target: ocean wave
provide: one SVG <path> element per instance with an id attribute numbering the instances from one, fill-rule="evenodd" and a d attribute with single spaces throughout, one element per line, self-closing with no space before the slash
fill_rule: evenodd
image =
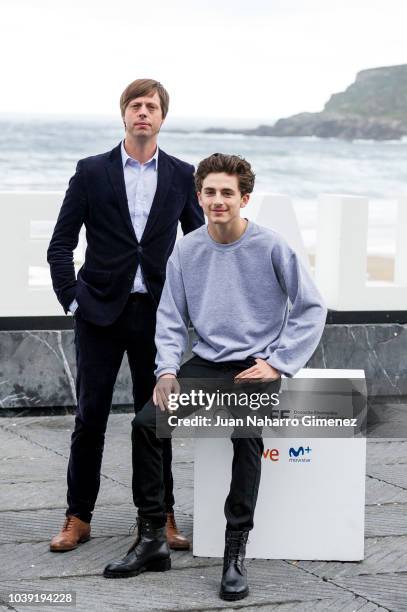
<path id="1" fill-rule="evenodd" d="M 403 137 L 399 139 L 394 139 L 384 140 L 380 141 L 372 139 L 354 139 L 352 142 L 356 144 L 368 145 L 377 146 L 380 144 L 380 146 L 393 145 L 406 145 L 407 143 L 407 137 Z"/>

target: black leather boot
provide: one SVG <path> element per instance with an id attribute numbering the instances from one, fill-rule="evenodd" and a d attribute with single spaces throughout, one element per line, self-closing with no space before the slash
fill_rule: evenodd
<path id="1" fill-rule="evenodd" d="M 122 560 L 114 561 L 107 565 L 103 574 L 105 578 L 123 578 L 135 576 L 143 572 L 150 571 L 155 571 L 159 572 L 171 569 L 170 549 L 167 542 L 165 526 L 158 528 L 153 526 L 151 521 L 139 517 L 137 520 L 138 526 L 138 534 L 135 542 Z"/>
<path id="2" fill-rule="evenodd" d="M 220 597 L 225 600 L 232 601 L 242 599 L 248 595 L 249 591 L 247 580 L 247 571 L 244 566 L 244 562 L 246 551 L 246 545 L 249 531 L 236 531 L 226 530 L 225 535 L 225 546 L 223 570 L 220 592 Z"/>

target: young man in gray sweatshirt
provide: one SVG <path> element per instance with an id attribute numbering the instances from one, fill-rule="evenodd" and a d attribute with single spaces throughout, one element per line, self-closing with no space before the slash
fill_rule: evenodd
<path id="1" fill-rule="evenodd" d="M 156 338 L 156 385 L 152 399 L 133 420 L 133 498 L 138 510 L 139 534 L 125 558 L 107 565 L 104 573 L 105 577 L 128 577 L 147 571 L 164 571 L 170 568 L 169 550 L 165 540 L 165 516 L 162 455 L 163 441 L 156 434 L 156 415 L 168 408 L 168 395 L 179 391 L 178 378 L 216 378 L 233 381 L 268 380 L 278 392 L 281 374 L 290 377 L 306 364 L 318 345 L 326 319 L 326 309 L 315 284 L 295 253 L 281 235 L 241 217 L 241 211 L 247 204 L 254 186 L 254 175 L 248 162 L 234 155 L 213 154 L 199 164 L 195 177 L 199 201 L 209 222 L 178 241 L 168 262 L 166 280 L 157 314 Z M 232 437 L 234 454 L 230 490 L 225 503 L 226 528 L 224 561 L 220 597 L 229 600 L 243 599 L 248 593 L 247 575 L 244 562 L 248 532 L 252 528 L 260 478 L 263 443 L 261 437 Z M 181 361 L 188 345 L 188 324 L 191 320 L 197 337 L 192 350 L 194 356 L 181 367 Z"/>

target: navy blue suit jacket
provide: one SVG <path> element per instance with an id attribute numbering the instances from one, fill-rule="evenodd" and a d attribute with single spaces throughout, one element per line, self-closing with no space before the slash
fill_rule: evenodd
<path id="1" fill-rule="evenodd" d="M 200 227 L 204 222 L 204 216 L 196 196 L 193 177 L 194 167 L 160 150 L 158 157 L 158 175 L 157 188 L 145 229 L 139 242 L 136 237 L 131 221 L 126 194 L 120 144 L 111 151 L 78 161 L 76 172 L 71 179 L 60 211 L 47 254 L 54 290 L 66 313 L 75 297 L 83 318 L 98 325 L 106 326 L 114 322 L 123 310 L 132 288 L 138 266 L 141 266 L 146 287 L 157 305 L 159 301 L 165 279 L 166 263 L 175 243 L 179 220 L 184 234 Z M 80 229 L 84 223 L 86 230 L 87 247 L 85 261 L 76 279 L 73 260 L 73 251 L 77 246 Z"/>

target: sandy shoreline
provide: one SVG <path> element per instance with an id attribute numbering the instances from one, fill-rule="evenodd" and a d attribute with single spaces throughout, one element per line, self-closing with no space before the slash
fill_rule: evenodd
<path id="1" fill-rule="evenodd" d="M 377 281 L 392 281 L 394 273 L 394 260 L 392 257 L 376 256 L 369 256 L 367 260 L 367 268 L 368 280 Z M 309 254 L 310 263 L 313 267 L 315 258 L 314 254 Z"/>

